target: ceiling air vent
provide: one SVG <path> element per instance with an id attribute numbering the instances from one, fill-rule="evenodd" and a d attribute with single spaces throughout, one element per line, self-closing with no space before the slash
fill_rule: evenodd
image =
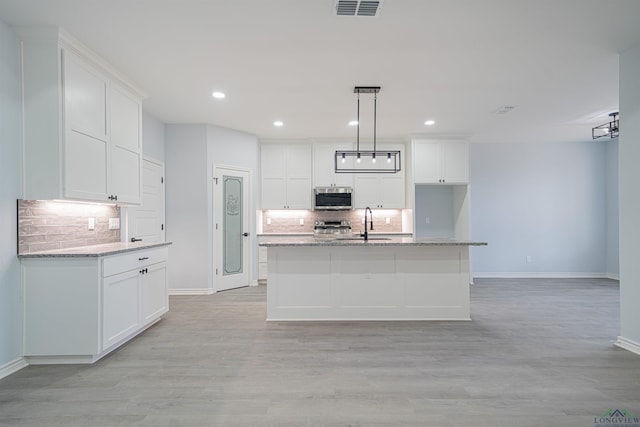
<path id="1" fill-rule="evenodd" d="M 364 0 L 337 0 L 335 4 L 336 16 L 352 16 L 375 17 L 379 13 L 382 1 Z"/>

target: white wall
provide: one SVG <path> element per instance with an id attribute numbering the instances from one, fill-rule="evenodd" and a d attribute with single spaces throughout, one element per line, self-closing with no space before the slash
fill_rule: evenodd
<path id="1" fill-rule="evenodd" d="M 206 126 L 202 125 L 165 125 L 165 170 L 166 240 L 174 243 L 170 247 L 171 266 L 168 270 L 171 290 L 180 289 L 184 290 L 195 289 L 206 290 L 211 282 L 209 275 L 210 253 L 207 225 L 210 196 L 208 196 Z"/>
<path id="2" fill-rule="evenodd" d="M 453 238 L 455 235 L 453 200 L 453 186 L 427 185 L 415 185 L 415 191 L 414 212 L 416 217 L 414 233 L 416 237 L 420 237 Z M 429 223 L 426 222 L 426 218 L 429 218 Z"/>
<path id="3" fill-rule="evenodd" d="M 620 261 L 620 294 L 621 306 L 620 337 L 635 343 L 635 351 L 640 352 L 640 265 L 638 253 L 638 244 L 640 240 L 640 187 L 640 94 L 640 44 L 620 54 L 620 114 L 619 163 Z"/>
<path id="4" fill-rule="evenodd" d="M 488 247 L 473 248 L 473 272 L 478 277 L 520 276 L 525 277 L 548 276 L 601 276 L 607 274 L 606 197 L 606 142 L 588 140 L 578 143 L 500 144 L 470 144 L 471 220 L 472 240 L 488 241 Z M 527 262 L 527 256 L 531 256 L 531 262 Z"/>
<path id="5" fill-rule="evenodd" d="M 252 177 L 251 190 L 253 206 L 250 210 L 251 214 L 252 280 L 257 278 L 257 246 L 255 238 L 255 211 L 258 187 L 258 151 L 257 138 L 247 133 L 209 125 L 174 125 L 170 124 L 165 126 L 165 148 L 167 229 L 166 238 L 174 244 L 170 247 L 171 260 L 170 277 L 171 289 L 175 292 L 205 292 L 213 290 L 214 261 L 213 220 L 213 171 L 214 165 L 238 167 L 251 170 Z"/>
<path id="6" fill-rule="evenodd" d="M 20 47 L 18 38 L 4 22 L 0 21 L 0 181 L 0 246 L 0 378 L 7 373 L 8 365 L 22 357 L 21 339 L 22 333 L 22 308 L 20 274 L 20 265 L 16 255 L 17 249 L 17 233 L 16 200 L 21 197 L 21 84 Z"/>
<path id="7" fill-rule="evenodd" d="M 619 183 L 618 174 L 619 170 L 618 159 L 618 139 L 610 139 L 606 144 L 606 236 L 607 240 L 606 259 L 606 271 L 611 278 L 619 279 L 619 206 L 618 187 Z"/>
<path id="8" fill-rule="evenodd" d="M 143 147 L 143 153 L 145 156 L 149 156 L 156 160 L 164 161 L 165 157 L 165 124 L 143 110 L 142 117 Z"/>

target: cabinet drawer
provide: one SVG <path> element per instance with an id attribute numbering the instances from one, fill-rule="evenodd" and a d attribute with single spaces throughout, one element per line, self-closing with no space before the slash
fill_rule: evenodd
<path id="1" fill-rule="evenodd" d="M 165 247 L 158 247 L 160 248 L 147 249 L 115 255 L 107 257 L 103 260 L 103 277 L 105 277 L 135 269 L 160 262 L 167 261 L 168 257 L 168 249 Z"/>

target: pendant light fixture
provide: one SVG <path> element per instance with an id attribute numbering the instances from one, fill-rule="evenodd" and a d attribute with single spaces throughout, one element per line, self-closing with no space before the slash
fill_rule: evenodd
<path id="1" fill-rule="evenodd" d="M 399 150 L 377 150 L 376 142 L 377 100 L 377 95 L 380 90 L 380 86 L 355 86 L 354 91 L 357 95 L 357 131 L 356 150 L 339 150 L 335 152 L 334 159 L 335 173 L 398 173 L 401 169 L 401 158 Z M 374 118 L 373 141 L 373 150 L 360 150 L 360 94 L 374 94 Z"/>
<path id="2" fill-rule="evenodd" d="M 602 137 L 617 138 L 619 135 L 619 119 L 616 117 L 620 114 L 618 112 L 614 112 L 609 114 L 612 119 L 611 121 L 598 126 L 592 128 L 592 138 L 597 139 Z"/>

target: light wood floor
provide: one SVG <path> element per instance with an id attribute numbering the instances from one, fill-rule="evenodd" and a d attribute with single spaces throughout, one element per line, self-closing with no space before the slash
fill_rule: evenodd
<path id="1" fill-rule="evenodd" d="M 594 418 L 613 408 L 625 409 L 633 415 L 640 415 L 640 356 L 612 346 L 618 332 L 619 289 L 617 282 L 604 280 L 483 280 L 472 287 L 472 322 L 398 322 L 266 323 L 266 290 L 264 286 L 240 289 L 209 296 L 171 297 L 171 312 L 157 325 L 111 355 L 93 365 L 57 366 L 30 366 L 0 381 L 0 426 L 236 426 L 331 426 L 335 425 L 364 426 L 594 426 Z"/>

